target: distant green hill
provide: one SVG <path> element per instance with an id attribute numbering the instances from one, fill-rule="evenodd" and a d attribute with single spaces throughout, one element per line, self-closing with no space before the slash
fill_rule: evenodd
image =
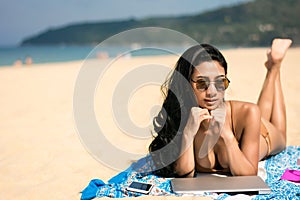
<path id="1" fill-rule="evenodd" d="M 64 45 L 97 44 L 110 37 L 123 31 L 135 28 L 142 27 L 154 26 L 172 29 L 183 33 L 187 35 L 201 43 L 209 43 L 217 45 L 244 46 L 265 46 L 270 45 L 270 41 L 275 37 L 285 37 L 292 38 L 295 45 L 300 45 L 300 0 L 257 0 L 254 1 L 229 7 L 225 7 L 197 15 L 176 17 L 161 17 L 138 20 L 130 20 L 92 23 L 87 23 L 75 24 L 55 29 L 48 30 L 38 35 L 30 37 L 22 41 L 21 45 Z"/>

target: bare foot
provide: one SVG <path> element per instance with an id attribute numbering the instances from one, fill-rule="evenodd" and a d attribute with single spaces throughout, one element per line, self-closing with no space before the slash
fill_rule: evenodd
<path id="1" fill-rule="evenodd" d="M 277 38 L 273 40 L 271 49 L 268 49 L 267 53 L 267 57 L 268 59 L 265 64 L 268 70 L 269 69 L 273 68 L 271 67 L 276 65 L 276 66 L 280 67 L 280 65 L 288 49 L 292 43 L 292 40 L 288 39 L 279 39 Z"/>

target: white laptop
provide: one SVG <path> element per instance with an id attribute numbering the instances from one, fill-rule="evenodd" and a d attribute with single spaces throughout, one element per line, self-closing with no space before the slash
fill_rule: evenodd
<path id="1" fill-rule="evenodd" d="M 230 176 L 226 177 L 213 175 L 206 175 L 204 176 L 198 176 L 195 178 L 177 178 L 171 179 L 171 185 L 173 192 L 180 194 L 203 194 L 203 192 L 228 193 L 231 194 L 237 193 L 258 194 L 267 194 L 271 193 L 270 187 L 258 176 Z"/>

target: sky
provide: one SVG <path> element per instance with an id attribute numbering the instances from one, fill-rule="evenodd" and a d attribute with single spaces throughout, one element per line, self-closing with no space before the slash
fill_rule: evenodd
<path id="1" fill-rule="evenodd" d="M 16 46 L 24 39 L 40 33 L 50 28 L 58 28 L 66 25 L 86 22 L 109 21 L 122 20 L 131 18 L 140 19 L 149 17 L 166 16 L 193 15 L 209 10 L 242 2 L 251 1 L 249 0 L 165 0 L 0 0 L 0 46 Z"/>

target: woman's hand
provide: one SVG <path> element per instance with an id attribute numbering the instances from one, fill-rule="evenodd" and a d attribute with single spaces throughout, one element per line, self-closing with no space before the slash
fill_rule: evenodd
<path id="1" fill-rule="evenodd" d="M 190 113 L 187 123 L 184 130 L 184 134 L 188 136 L 188 138 L 193 139 L 197 133 L 201 125 L 202 127 L 207 129 L 209 127 L 209 123 L 212 118 L 212 117 L 208 111 L 207 109 L 203 109 L 198 107 L 192 107 Z"/>

